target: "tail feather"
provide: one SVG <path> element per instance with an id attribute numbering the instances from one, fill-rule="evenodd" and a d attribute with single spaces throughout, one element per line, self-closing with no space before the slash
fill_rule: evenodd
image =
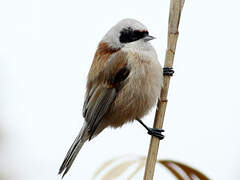
<path id="1" fill-rule="evenodd" d="M 88 138 L 87 137 L 85 127 L 87 126 L 84 124 L 80 132 L 76 138 L 68 151 L 60 168 L 58 174 L 62 174 L 63 172 L 62 178 L 64 177 L 67 172 L 68 172 L 72 165 L 78 153 Z"/>

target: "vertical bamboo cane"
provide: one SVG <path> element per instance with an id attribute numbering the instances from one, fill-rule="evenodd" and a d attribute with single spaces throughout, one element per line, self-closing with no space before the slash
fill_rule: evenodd
<path id="1" fill-rule="evenodd" d="M 164 67 L 171 67 L 173 66 L 174 58 L 176 47 L 178 36 L 178 29 L 181 13 L 182 7 L 183 9 L 184 0 L 171 0 L 170 7 L 169 15 L 168 32 L 168 41 Z M 156 112 L 154 122 L 154 128 L 162 128 L 167 104 L 167 98 L 170 80 L 170 76 L 164 76 L 164 84 L 161 93 L 160 100 L 158 100 Z M 145 169 L 144 180 L 152 180 L 153 178 L 158 151 L 159 145 L 159 139 L 153 136 L 152 135 L 151 140 Z"/>

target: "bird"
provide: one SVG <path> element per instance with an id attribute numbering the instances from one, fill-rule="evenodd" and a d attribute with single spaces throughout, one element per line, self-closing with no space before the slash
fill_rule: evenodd
<path id="1" fill-rule="evenodd" d="M 161 89 L 163 85 L 163 75 L 172 75 L 173 70 L 167 66 L 164 70 L 159 62 L 156 52 L 150 41 L 156 38 L 149 34 L 147 27 L 140 22 L 134 19 L 127 18 L 122 20 L 115 25 L 107 32 L 99 43 L 96 51 L 87 77 L 87 81 L 85 97 L 82 113 L 84 120 L 82 128 L 68 151 L 60 168 L 58 174 L 62 174 L 62 178 L 68 172 L 81 148 L 86 141 L 92 139 L 102 132 L 105 128 L 110 127 L 117 128 L 128 122 L 132 122 L 136 120 L 142 124 L 147 129 L 149 134 L 157 137 L 163 139 L 164 135 L 160 134 L 165 130 L 147 127 L 140 119 L 145 116 L 156 103 L 160 96 Z"/>

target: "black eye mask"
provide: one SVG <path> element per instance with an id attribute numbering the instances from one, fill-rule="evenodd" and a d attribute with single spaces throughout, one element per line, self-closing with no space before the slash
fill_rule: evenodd
<path id="1" fill-rule="evenodd" d="M 149 32 L 148 34 L 148 31 L 143 31 L 133 30 L 133 29 L 129 27 L 129 28 L 124 29 L 120 32 L 120 36 L 119 39 L 121 43 L 127 43 L 131 42 L 136 41 L 145 37 L 148 36 Z"/>

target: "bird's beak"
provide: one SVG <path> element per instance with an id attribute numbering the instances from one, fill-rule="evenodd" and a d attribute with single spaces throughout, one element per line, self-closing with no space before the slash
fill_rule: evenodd
<path id="1" fill-rule="evenodd" d="M 148 35 L 145 37 L 144 38 L 145 43 L 146 42 L 151 40 L 156 39 L 155 37 Z"/>

